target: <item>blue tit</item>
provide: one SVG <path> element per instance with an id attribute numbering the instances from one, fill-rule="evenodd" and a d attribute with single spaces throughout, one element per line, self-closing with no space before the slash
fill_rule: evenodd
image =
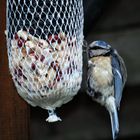
<path id="1" fill-rule="evenodd" d="M 87 92 L 92 98 L 94 100 L 104 106 L 108 111 L 110 115 L 112 131 L 113 140 L 117 138 L 119 131 L 118 111 L 120 106 L 120 100 L 121 102 L 123 88 L 125 84 L 127 77 L 127 73 L 125 65 L 123 60 L 116 50 L 112 48 L 111 47 L 110 45 L 103 41 L 94 41 L 89 45 L 88 52 L 88 66 L 87 85 Z"/>

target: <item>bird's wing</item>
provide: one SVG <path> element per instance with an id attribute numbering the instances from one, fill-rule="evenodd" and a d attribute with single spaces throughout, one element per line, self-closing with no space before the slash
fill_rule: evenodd
<path id="1" fill-rule="evenodd" d="M 116 105 L 119 109 L 120 105 L 120 103 L 122 96 L 122 91 L 126 81 L 127 75 L 126 68 L 123 60 L 119 54 L 118 54 L 116 50 L 114 50 L 112 56 L 112 69 L 114 77 L 114 91 L 116 103 Z"/>
<path id="2" fill-rule="evenodd" d="M 125 84 L 127 79 L 127 72 L 125 64 L 121 56 L 116 52 L 115 52 L 117 57 L 118 57 L 119 62 L 120 64 L 120 68 L 122 75 L 123 86 L 123 88 Z"/>

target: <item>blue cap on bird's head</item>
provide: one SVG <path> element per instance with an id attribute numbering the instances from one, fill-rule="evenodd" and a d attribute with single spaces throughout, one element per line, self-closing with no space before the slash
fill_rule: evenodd
<path id="1" fill-rule="evenodd" d="M 89 49 L 107 49 L 107 50 L 111 48 L 111 46 L 107 43 L 103 41 L 99 40 L 93 42 L 89 45 Z"/>

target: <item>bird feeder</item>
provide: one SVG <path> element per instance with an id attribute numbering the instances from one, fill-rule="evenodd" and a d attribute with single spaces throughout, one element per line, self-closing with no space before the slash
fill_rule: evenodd
<path id="1" fill-rule="evenodd" d="M 82 55 L 83 33 L 83 9 L 82 0 L 7 0 L 7 30 L 6 28 L 9 67 L 12 78 L 17 90 L 19 95 L 28 103 L 33 106 L 38 106 L 49 111 L 49 116 L 46 121 L 52 122 L 56 121 L 61 120 L 55 113 L 55 108 L 60 106 L 70 101 L 77 93 L 80 88 L 81 83 L 82 79 Z"/>

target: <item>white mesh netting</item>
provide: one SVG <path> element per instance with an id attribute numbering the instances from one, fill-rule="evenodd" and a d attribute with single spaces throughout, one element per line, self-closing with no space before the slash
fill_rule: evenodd
<path id="1" fill-rule="evenodd" d="M 55 116 L 54 109 L 71 100 L 73 96 L 77 93 L 80 87 L 82 78 L 82 54 L 83 32 L 83 9 L 82 0 L 7 0 L 7 42 L 8 50 L 9 66 L 12 77 L 19 94 L 30 104 L 33 106 L 39 106 L 45 109 L 49 110 L 49 115 L 48 121 L 55 121 L 60 119 Z"/>

